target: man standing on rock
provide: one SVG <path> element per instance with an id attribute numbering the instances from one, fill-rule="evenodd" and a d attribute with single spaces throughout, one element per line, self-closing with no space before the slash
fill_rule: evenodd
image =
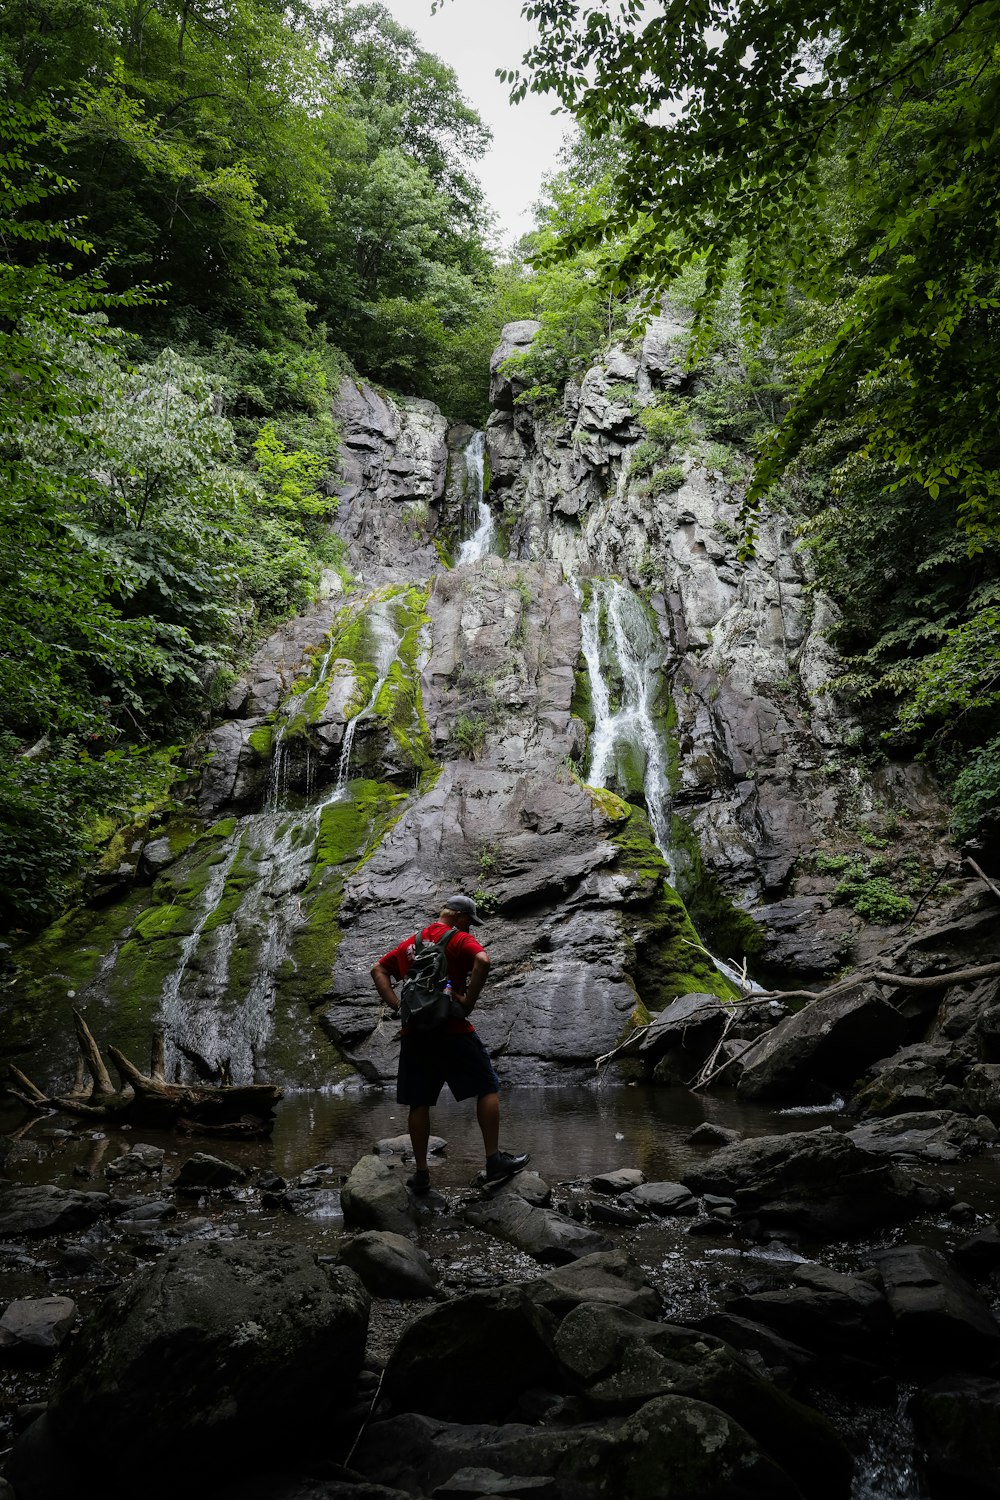
<path id="1" fill-rule="evenodd" d="M 430 1132 L 430 1111 L 446 1083 L 456 1101 L 477 1098 L 477 1117 L 486 1153 L 486 1182 L 501 1182 L 525 1167 L 530 1156 L 499 1151 L 500 1102 L 499 1081 L 485 1046 L 468 1020 L 488 975 L 490 960 L 483 947 L 469 931 L 471 925 L 481 923 L 474 900 L 464 895 L 448 896 L 437 920 L 419 934 L 425 943 L 437 943 L 451 928 L 457 929 L 446 947 L 448 975 L 459 1013 L 432 1030 L 421 1031 L 402 1026 L 396 1098 L 409 1108 L 408 1127 L 417 1169 L 406 1185 L 419 1196 L 430 1190 L 427 1154 Z M 403 981 L 412 961 L 417 937 L 414 933 L 379 959 L 370 972 L 379 995 L 393 1012 L 401 1006 L 392 981 Z"/>

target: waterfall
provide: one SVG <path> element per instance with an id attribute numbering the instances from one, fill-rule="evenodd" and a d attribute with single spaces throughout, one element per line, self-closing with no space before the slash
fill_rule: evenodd
<path id="1" fill-rule="evenodd" d="M 493 518 L 484 494 L 485 454 L 485 433 L 476 431 L 464 450 L 467 480 L 467 493 L 475 496 L 477 500 L 477 524 L 475 532 L 462 543 L 456 561 L 458 566 L 476 562 L 489 553 L 493 534 Z"/>
<path id="2" fill-rule="evenodd" d="M 368 701 L 358 714 L 351 718 L 346 725 L 341 749 L 336 786 L 336 794 L 342 793 L 347 783 L 353 744 L 358 725 L 373 714 L 380 693 L 397 658 L 401 641 L 390 615 L 392 599 L 375 603 L 368 616 L 374 636 L 374 665 L 376 673 L 376 680 Z"/>
<path id="3" fill-rule="evenodd" d="M 624 790 L 622 771 L 630 765 L 634 773 L 641 758 L 643 793 L 655 841 L 664 859 L 671 882 L 676 880 L 670 839 L 671 798 L 662 744 L 653 713 L 658 677 L 664 667 L 663 646 L 635 592 L 613 580 L 593 579 L 589 602 L 584 609 L 581 590 L 576 580 L 569 580 L 581 607 L 581 647 L 589 675 L 594 724 L 586 783 L 605 788 L 611 778 Z M 745 979 L 733 965 L 704 950 L 723 977 L 749 993 L 760 992 L 761 986 Z M 612 704 L 612 692 L 601 659 L 602 644 L 613 661 L 620 684 L 620 701 L 616 709 Z"/>
<path id="4" fill-rule="evenodd" d="M 591 757 L 586 779 L 591 786 L 606 787 L 610 777 L 621 784 L 623 764 L 641 765 L 643 794 L 655 841 L 672 875 L 670 844 L 670 791 L 664 764 L 664 752 L 653 714 L 659 675 L 663 667 L 663 648 L 634 592 L 614 580 L 593 580 L 589 604 L 581 610 L 582 648 L 589 673 L 595 724 L 591 744 Z M 610 688 L 601 663 L 602 619 L 621 682 L 619 706 L 613 709 Z"/>
<path id="5" fill-rule="evenodd" d="M 239 818 L 222 843 L 196 904 L 192 929 L 183 939 L 178 960 L 161 989 L 159 1012 L 167 1043 L 169 1069 L 179 1060 L 181 1043 L 214 1064 L 228 1059 L 234 1083 L 250 1083 L 255 1078 L 257 1056 L 270 1037 L 277 984 L 290 959 L 293 941 L 303 922 L 302 896 L 315 866 L 315 851 L 324 809 L 347 796 L 352 747 L 358 725 L 374 713 L 377 701 L 401 649 L 402 633 L 395 620 L 395 600 L 392 596 L 369 603 L 364 615 L 370 632 L 370 668 L 375 674 L 374 684 L 361 711 L 346 724 L 335 785 L 316 797 L 310 761 L 307 771 L 307 804 L 298 812 L 281 808 L 287 781 L 286 721 L 276 730 L 272 764 L 262 810 Z M 331 645 L 319 666 L 316 682 L 323 682 L 333 654 Z"/>

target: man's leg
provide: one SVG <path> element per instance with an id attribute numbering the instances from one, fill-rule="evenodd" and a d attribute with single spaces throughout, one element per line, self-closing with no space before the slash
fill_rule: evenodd
<path id="1" fill-rule="evenodd" d="M 427 1171 L 427 1155 L 430 1136 L 430 1110 L 428 1106 L 416 1106 L 410 1108 L 408 1118 L 408 1128 L 417 1171 Z"/>
<path id="2" fill-rule="evenodd" d="M 482 1133 L 486 1157 L 492 1157 L 498 1150 L 500 1121 L 500 1100 L 497 1092 L 480 1095 L 477 1101 L 477 1120 Z"/>

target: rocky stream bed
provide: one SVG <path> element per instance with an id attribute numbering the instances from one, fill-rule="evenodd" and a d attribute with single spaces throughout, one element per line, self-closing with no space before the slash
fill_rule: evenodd
<path id="1" fill-rule="evenodd" d="M 408 1194 L 406 1139 L 376 1134 L 400 1125 L 400 1112 L 384 1095 L 298 1095 L 280 1108 L 274 1141 L 209 1146 L 168 1134 L 94 1130 L 52 1115 L 7 1136 L 0 1239 L 6 1310 L 0 1322 L 5 1468 L 17 1500 L 104 1493 L 142 1473 L 145 1493 L 194 1492 L 288 1500 L 414 1495 L 795 1495 L 890 1500 L 995 1493 L 1000 1477 L 1000 1235 L 996 1223 L 996 1132 L 944 1111 L 898 1115 L 892 1141 L 874 1145 L 840 1109 L 772 1111 L 730 1096 L 610 1086 L 515 1093 L 507 1101 L 507 1135 L 534 1158 L 520 1178 L 489 1192 L 478 1185 L 475 1131 L 467 1107 L 443 1106 L 428 1199 Z"/>

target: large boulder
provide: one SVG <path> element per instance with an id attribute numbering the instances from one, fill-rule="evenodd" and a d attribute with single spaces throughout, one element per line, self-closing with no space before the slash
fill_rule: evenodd
<path id="1" fill-rule="evenodd" d="M 65 1232 L 89 1227 L 109 1211 L 110 1199 L 107 1194 L 69 1190 L 47 1185 L 10 1188 L 0 1193 L 0 1238 L 23 1237 Z"/>
<path id="2" fill-rule="evenodd" d="M 918 1392 L 912 1401 L 912 1411 L 924 1462 L 932 1477 L 941 1485 L 940 1494 L 944 1496 L 959 1494 L 972 1500 L 1000 1494 L 1000 1381 L 990 1376 L 956 1375 L 941 1380 Z"/>
<path id="3" fill-rule="evenodd" d="M 176 1457 L 204 1479 L 260 1462 L 329 1422 L 340 1404 L 351 1398 L 364 1355 L 369 1298 L 353 1271 L 318 1266 L 309 1251 L 292 1244 L 232 1241 L 191 1244 L 172 1251 L 114 1293 L 82 1329 L 64 1362 L 45 1421 L 50 1455 L 72 1453 L 76 1472 L 99 1472 L 107 1489 L 133 1485 L 140 1473 L 145 1495 L 174 1495 L 177 1483 Z M 28 1500 L 63 1492 L 35 1467 L 39 1447 L 28 1431 L 14 1460 L 18 1496 Z"/>
<path id="4" fill-rule="evenodd" d="M 655 1016 L 639 1047 L 640 1056 L 649 1064 L 654 1064 L 666 1054 L 679 1054 L 678 1063 L 685 1057 L 688 1061 L 688 1074 L 702 1063 L 722 1033 L 728 1012 L 722 1001 L 714 994 L 690 993 L 678 997 Z"/>
<path id="5" fill-rule="evenodd" d="M 597 1500 L 608 1495 L 610 1481 L 621 1500 L 788 1500 L 801 1500 L 801 1489 L 757 1447 L 743 1428 L 712 1406 L 680 1396 L 666 1396 L 651 1401 L 631 1416 L 598 1424 L 532 1427 L 519 1424 L 459 1426 L 411 1413 L 369 1426 L 353 1462 L 370 1478 L 425 1494 L 435 1493 L 462 1469 L 485 1466 L 505 1476 L 551 1476 L 563 1500 Z"/>
<path id="6" fill-rule="evenodd" d="M 669 1394 L 689 1396 L 712 1404 L 734 1419 L 811 1494 L 842 1495 L 848 1493 L 853 1465 L 848 1452 L 825 1418 L 789 1397 L 751 1370 L 741 1357 L 719 1339 L 695 1330 L 652 1322 L 615 1307 L 582 1306 L 569 1313 L 559 1326 L 553 1345 L 562 1375 L 594 1414 L 609 1415 L 633 1411 L 657 1396 Z"/>
<path id="7" fill-rule="evenodd" d="M 839 1238 L 895 1223 L 912 1215 L 924 1202 L 922 1191 L 901 1168 L 865 1152 L 848 1139 L 828 1128 L 741 1141 L 716 1152 L 707 1162 L 686 1172 L 683 1182 L 696 1193 L 728 1194 L 736 1200 L 736 1216 L 790 1227 L 825 1238 Z"/>
<path id="8" fill-rule="evenodd" d="M 445 1302 L 412 1322 L 404 1329 L 385 1370 L 385 1392 L 398 1409 L 454 1421 L 499 1421 L 510 1415 L 522 1393 L 531 1386 L 552 1387 L 558 1382 L 558 1368 L 550 1347 L 556 1317 L 530 1296 L 526 1286 L 517 1284 L 473 1293 Z"/>
<path id="9" fill-rule="evenodd" d="M 898 1049 L 907 1039 L 907 1023 L 874 987 L 862 987 L 844 994 L 818 997 L 796 1013 L 785 1018 L 742 1055 L 738 1094 L 748 1099 L 789 1099 L 806 1103 L 828 1096 L 831 1090 L 849 1087 L 868 1066 Z"/>
<path id="10" fill-rule="evenodd" d="M 891 1322 L 890 1312 L 885 1298 L 876 1287 L 861 1277 L 850 1276 L 819 1265 L 809 1264 L 795 1268 L 791 1287 L 739 1296 L 726 1303 L 726 1312 L 770 1328 L 783 1337 L 816 1352 L 848 1354 L 857 1358 L 870 1359 L 873 1353 L 884 1350 Z"/>
<path id="11" fill-rule="evenodd" d="M 882 1278 L 893 1319 L 894 1335 L 902 1351 L 921 1365 L 945 1370 L 977 1368 L 993 1364 L 1000 1355 L 1000 1326 L 984 1300 L 949 1263 L 940 1252 L 923 1245 L 899 1245 L 874 1252 L 870 1259 Z"/>

